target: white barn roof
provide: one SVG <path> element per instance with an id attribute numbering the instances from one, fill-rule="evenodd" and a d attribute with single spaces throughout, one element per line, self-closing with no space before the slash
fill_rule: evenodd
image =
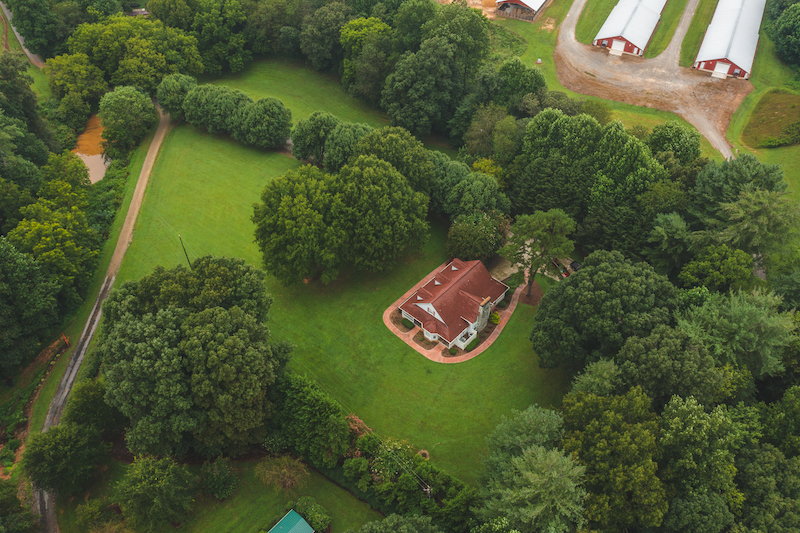
<path id="1" fill-rule="evenodd" d="M 546 1 L 547 0 L 511 0 L 513 1 L 505 0 L 496 0 L 496 5 L 505 3 L 514 4 L 521 4 L 538 13 L 539 11 Z"/>
<path id="2" fill-rule="evenodd" d="M 595 40 L 605 39 L 618 36 L 622 37 L 640 49 L 645 48 L 660 18 L 661 13 L 667 0 L 620 0 L 608 17 L 595 38 Z"/>
<path id="3" fill-rule="evenodd" d="M 696 62 L 723 59 L 727 59 L 746 72 L 751 72 L 753 62 L 759 37 L 759 29 L 763 16 L 766 0 L 719 0 L 714 16 L 708 28 L 696 59 Z"/>

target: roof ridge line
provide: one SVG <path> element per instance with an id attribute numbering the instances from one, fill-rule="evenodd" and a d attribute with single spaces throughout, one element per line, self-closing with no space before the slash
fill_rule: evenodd
<path id="1" fill-rule="evenodd" d="M 738 28 L 741 17 L 744 10 L 745 0 L 741 0 L 739 8 L 736 19 L 733 26 L 734 30 L 731 34 L 726 50 L 725 56 L 726 60 L 729 57 L 736 33 L 738 32 Z"/>

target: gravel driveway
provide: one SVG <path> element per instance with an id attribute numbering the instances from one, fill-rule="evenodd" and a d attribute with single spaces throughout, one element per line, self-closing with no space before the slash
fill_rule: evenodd
<path id="1" fill-rule="evenodd" d="M 587 0 L 575 0 L 559 31 L 554 57 L 559 80 L 564 86 L 575 92 L 676 113 L 696 127 L 725 158 L 733 157 L 733 152 L 725 137 L 733 113 L 753 87 L 749 81 L 731 78 L 726 80 L 712 79 L 710 74 L 678 66 L 681 45 L 699 0 L 689 0 L 672 40 L 665 51 L 654 59 L 645 59 L 629 55 L 611 56 L 605 49 L 579 43 L 575 37 L 576 24 Z"/>

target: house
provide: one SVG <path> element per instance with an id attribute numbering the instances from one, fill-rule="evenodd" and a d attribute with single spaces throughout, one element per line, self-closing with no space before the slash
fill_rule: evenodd
<path id="1" fill-rule="evenodd" d="M 609 48 L 609 54 L 620 56 L 624 53 L 641 56 L 658 24 L 667 0 L 620 0 L 611 12 L 593 41 L 593 45 Z"/>
<path id="2" fill-rule="evenodd" d="M 314 533 L 313 529 L 298 513 L 291 509 L 274 527 L 270 529 L 268 533 Z"/>
<path id="3" fill-rule="evenodd" d="M 440 342 L 449 348 L 455 346 L 463 349 L 476 338 L 478 334 L 487 324 L 490 313 L 499 302 L 503 300 L 509 287 L 491 276 L 480 260 L 466 261 L 455 259 L 449 263 L 421 288 L 416 291 L 399 306 L 402 316 L 421 328 L 427 339 Z"/>
<path id="4" fill-rule="evenodd" d="M 509 16 L 517 18 L 522 18 L 532 20 L 534 16 L 538 13 L 546 2 L 546 0 L 497 0 L 495 2 L 498 14 L 505 16 Z"/>
<path id="5" fill-rule="evenodd" d="M 759 39 L 759 30 L 767 0 L 725 0 L 718 3 L 712 20 L 706 31 L 703 41 L 694 63 L 694 68 L 712 73 L 712 77 L 724 79 L 729 76 L 748 79 L 751 71 Z"/>

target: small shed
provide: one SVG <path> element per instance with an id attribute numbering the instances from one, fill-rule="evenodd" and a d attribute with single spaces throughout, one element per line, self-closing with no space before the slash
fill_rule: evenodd
<path id="1" fill-rule="evenodd" d="M 608 48 L 611 54 L 620 56 L 624 53 L 641 56 L 658 24 L 667 0 L 620 0 L 611 12 L 593 41 L 593 45 Z"/>
<path id="2" fill-rule="evenodd" d="M 495 2 L 498 14 L 514 17 L 532 19 L 541 9 L 547 0 L 497 0 Z"/>
<path id="3" fill-rule="evenodd" d="M 274 527 L 270 529 L 268 533 L 314 533 L 313 529 L 298 513 L 291 509 Z"/>
<path id="4" fill-rule="evenodd" d="M 724 79 L 730 76 L 745 79 L 749 79 L 759 39 L 759 30 L 767 0 L 727 0 L 718 2 L 712 21 L 707 29 L 699 51 L 694 63 L 694 68 L 712 73 L 712 77 Z"/>

